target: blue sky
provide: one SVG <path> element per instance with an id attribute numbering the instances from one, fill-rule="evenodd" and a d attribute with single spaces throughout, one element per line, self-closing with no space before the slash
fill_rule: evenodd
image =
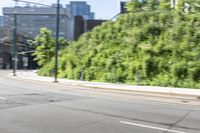
<path id="1" fill-rule="evenodd" d="M 127 1 L 125 0 L 71 0 L 74 1 L 87 1 L 87 3 L 91 5 L 92 12 L 95 12 L 96 19 L 109 19 L 116 15 L 120 10 L 120 1 Z M 14 4 L 16 3 L 12 1 L 14 0 L 0 0 L 0 15 L 2 15 L 2 7 L 8 7 L 16 5 Z M 27 1 L 36 2 L 38 3 L 47 4 L 49 5 L 53 3 L 56 3 L 57 0 L 24 0 Z M 63 5 L 64 5 L 68 4 L 70 0 L 60 0 Z M 18 5 L 23 5 L 22 3 L 18 3 Z"/>

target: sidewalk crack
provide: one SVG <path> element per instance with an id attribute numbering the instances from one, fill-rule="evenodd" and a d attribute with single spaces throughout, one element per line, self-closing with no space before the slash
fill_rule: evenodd
<path id="1" fill-rule="evenodd" d="M 177 126 L 176 125 L 182 121 L 193 112 L 192 110 L 188 112 L 182 117 L 173 124 L 172 123 L 168 129 L 169 129 L 169 130 L 175 127 L 179 127 Z M 168 131 L 164 132 L 167 133 L 167 132 Z"/>

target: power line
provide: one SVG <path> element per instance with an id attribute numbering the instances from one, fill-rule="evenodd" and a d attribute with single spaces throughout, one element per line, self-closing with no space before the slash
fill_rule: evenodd
<path id="1" fill-rule="evenodd" d="M 37 5 L 49 7 L 53 7 L 50 5 L 48 5 L 34 2 L 27 1 L 21 0 L 12 0 L 16 2 L 20 2 L 24 3 Z"/>
<path id="2" fill-rule="evenodd" d="M 12 0 L 12 1 L 25 3 L 28 4 L 38 5 L 41 6 L 53 8 L 57 8 L 57 6 L 48 5 L 35 2 L 33 2 L 22 0 Z M 67 12 L 66 16 L 67 14 L 67 17 L 71 18 L 71 17 L 67 9 L 65 8 L 61 8 L 66 12 Z M 40 0 L 42 1 L 44 0 Z M 60 5 L 60 4 L 59 3 L 59 5 Z M 60 7 L 59 6 L 59 8 L 60 8 Z"/>

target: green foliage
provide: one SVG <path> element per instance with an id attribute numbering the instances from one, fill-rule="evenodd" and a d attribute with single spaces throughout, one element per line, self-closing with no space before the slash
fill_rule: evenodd
<path id="1" fill-rule="evenodd" d="M 153 10 L 157 9 L 157 8 L 159 4 L 158 0 L 148 0 L 147 2 L 147 6 L 149 10 Z"/>
<path id="2" fill-rule="evenodd" d="M 45 27 L 40 29 L 40 33 L 35 39 L 35 40 L 29 42 L 32 47 L 36 47 L 35 52 L 36 53 L 32 53 L 34 54 L 32 55 L 36 57 L 33 59 L 37 61 L 39 66 L 41 67 L 48 63 L 54 55 L 54 51 L 55 47 L 54 44 L 55 44 L 55 40 L 52 36 L 52 32 L 48 29 Z M 69 43 L 66 39 L 62 38 L 59 38 L 59 49 L 62 49 L 68 46 L 69 44 Z"/>
<path id="3" fill-rule="evenodd" d="M 130 13 L 121 15 L 115 22 L 108 21 L 97 27 L 91 32 L 86 33 L 80 37 L 78 41 L 70 43 L 70 44 L 66 49 L 59 51 L 59 77 L 62 77 L 70 79 L 81 79 L 91 81 L 114 82 L 118 82 L 136 84 L 138 83 L 146 85 L 169 86 L 181 87 L 200 88 L 200 16 L 199 12 L 180 13 L 175 10 L 171 10 L 167 1 L 162 0 L 160 4 L 140 3 L 134 0 L 133 0 L 127 4 Z M 51 60 L 51 62 L 40 69 L 40 74 L 50 76 L 53 69 Z M 141 12 L 137 13 L 138 9 L 142 9 Z"/>
<path id="4" fill-rule="evenodd" d="M 178 3 L 176 9 L 177 7 L 177 11 L 182 12 L 184 11 L 185 5 L 185 0 L 178 0 Z"/>
<path id="5" fill-rule="evenodd" d="M 127 5 L 127 10 L 130 12 L 138 12 L 140 10 L 141 6 L 141 2 L 140 2 L 137 0 L 130 0 L 129 2 L 128 0 L 126 7 Z"/>
<path id="6" fill-rule="evenodd" d="M 190 12 L 200 12 L 200 0 L 186 0 L 186 1 L 190 6 Z"/>
<path id="7" fill-rule="evenodd" d="M 46 28 L 41 28 L 39 36 L 38 35 L 34 41 L 35 46 L 36 44 L 36 52 L 32 54 L 34 55 L 32 56 L 35 56 L 35 60 L 38 61 L 38 65 L 41 67 L 50 61 L 52 57 L 54 54 L 54 41 L 52 37 L 51 36 L 52 32 Z"/>
<path id="8" fill-rule="evenodd" d="M 159 8 L 162 9 L 169 10 L 170 8 L 170 1 L 168 0 L 160 0 Z"/>

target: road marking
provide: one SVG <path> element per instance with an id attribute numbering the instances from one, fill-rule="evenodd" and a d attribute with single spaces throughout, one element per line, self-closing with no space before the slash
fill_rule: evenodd
<path id="1" fill-rule="evenodd" d="M 7 99 L 3 97 L 0 97 L 0 99 L 5 100 Z"/>
<path id="2" fill-rule="evenodd" d="M 178 133 L 187 133 L 185 132 L 174 130 L 172 130 L 163 128 L 151 126 L 140 124 L 134 123 L 123 121 L 119 121 L 119 123 L 130 125 L 141 127 L 148 128 L 152 129 L 165 131 L 169 132 Z"/>

